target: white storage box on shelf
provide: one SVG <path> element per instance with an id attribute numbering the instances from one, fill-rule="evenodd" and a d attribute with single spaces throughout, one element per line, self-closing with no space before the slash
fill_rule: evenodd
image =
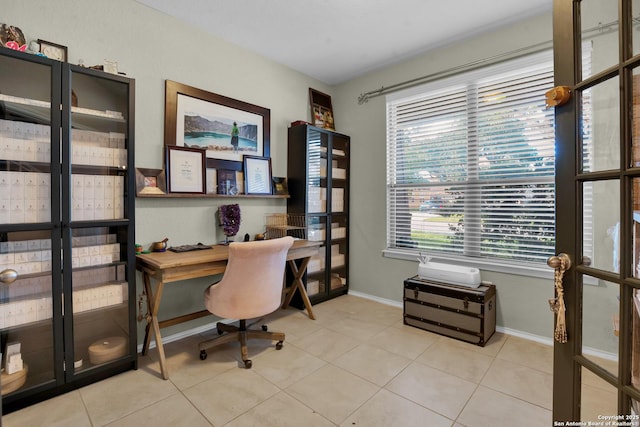
<path id="1" fill-rule="evenodd" d="M 427 259 L 422 259 L 418 267 L 418 275 L 420 279 L 452 284 L 474 288 L 479 287 L 481 282 L 479 269 L 475 268 L 441 263 L 432 262 Z"/>

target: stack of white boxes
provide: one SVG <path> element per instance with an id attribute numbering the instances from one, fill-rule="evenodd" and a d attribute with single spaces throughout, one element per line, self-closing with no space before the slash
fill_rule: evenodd
<path id="1" fill-rule="evenodd" d="M 321 271 L 325 269 L 325 262 L 324 247 L 321 247 L 319 251 L 318 255 L 312 256 L 308 262 L 307 271 L 309 273 L 313 273 Z"/>
<path id="2" fill-rule="evenodd" d="M 308 212 L 326 212 L 326 188 L 324 187 L 310 186 L 308 189 Z"/>
<path id="3" fill-rule="evenodd" d="M 17 271 L 19 276 L 29 274 L 48 272 L 52 270 L 52 263 L 51 239 L 35 239 L 19 241 L 0 242 L 0 271 L 11 268 Z M 76 268 L 100 265 L 106 265 L 120 261 L 120 244 L 116 242 L 115 235 L 102 236 L 80 237 L 74 239 L 72 251 L 72 267 Z M 90 239 L 98 241 L 88 245 L 76 245 L 77 240 L 84 241 Z"/>
<path id="4" fill-rule="evenodd" d="M 3 299 L 0 303 L 0 328 L 6 328 L 49 319 L 52 319 L 51 276 L 39 276 L 29 278 L 21 279 L 10 286 L 7 293 L 3 295 Z"/>
<path id="5" fill-rule="evenodd" d="M 0 158 L 6 160 L 41 162 L 49 163 L 51 158 L 50 127 L 45 125 L 41 125 L 16 121 L 0 120 Z"/>
<path id="6" fill-rule="evenodd" d="M 72 174 L 72 221 L 91 220 L 116 219 L 124 218 L 124 177 L 120 175 L 94 175 Z"/>
<path id="7" fill-rule="evenodd" d="M 51 220 L 51 186 L 50 175 L 46 173 L 30 172 L 0 171 L 0 223 L 25 223 L 48 222 Z"/>
<path id="8" fill-rule="evenodd" d="M 24 364 L 21 355 L 21 344 L 18 342 L 12 342 L 7 344 L 5 360 L 5 370 L 8 375 L 11 375 L 22 370 L 24 368 Z"/>
<path id="9" fill-rule="evenodd" d="M 346 238 L 346 227 L 341 227 L 339 223 L 332 223 L 331 226 L 331 238 L 333 239 Z"/>
<path id="10" fill-rule="evenodd" d="M 73 129 L 72 132 L 72 163 L 79 165 L 88 165 L 126 168 L 127 162 L 127 152 L 125 148 L 125 135 L 121 133 L 111 132 L 101 132 Z"/>
<path id="11" fill-rule="evenodd" d="M 115 305 L 122 304 L 126 297 L 126 283 L 117 281 L 113 274 L 113 269 L 109 268 L 101 268 L 74 272 L 73 297 L 73 312 L 77 313 Z M 125 272 L 121 272 L 117 276 L 123 276 Z"/>
<path id="12" fill-rule="evenodd" d="M 340 267 L 345 265 L 345 255 L 341 253 L 340 252 L 340 246 L 336 244 L 335 244 L 331 246 L 331 267 L 333 268 Z"/>
<path id="13" fill-rule="evenodd" d="M 332 188 L 332 192 L 331 209 L 332 212 L 344 212 L 344 188 Z"/>
<path id="14" fill-rule="evenodd" d="M 51 262 L 52 258 L 51 245 L 51 240 L 47 239 L 35 239 L 31 240 L 0 242 L 0 271 L 10 268 L 16 270 L 19 275 L 31 274 L 51 271 Z"/>
<path id="15" fill-rule="evenodd" d="M 120 244 L 118 243 L 114 234 L 107 235 L 87 236 L 74 237 L 72 241 L 72 268 L 77 268 L 101 265 L 106 265 L 120 261 Z"/>
<path id="16" fill-rule="evenodd" d="M 306 238 L 310 241 L 324 241 L 326 237 L 326 233 L 325 231 L 324 224 L 321 224 L 317 225 L 309 226 L 308 233 L 307 231 L 308 237 Z"/>

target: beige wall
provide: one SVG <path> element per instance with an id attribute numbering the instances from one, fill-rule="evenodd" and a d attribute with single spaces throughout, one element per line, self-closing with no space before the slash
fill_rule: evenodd
<path id="1" fill-rule="evenodd" d="M 400 303 L 402 298 L 402 280 L 416 273 L 417 263 L 382 257 L 386 233 L 385 210 L 385 97 L 374 98 L 364 105 L 358 105 L 357 99 L 361 93 L 550 40 L 552 35 L 550 14 L 432 51 L 417 58 L 332 87 L 194 29 L 131 0 L 114 0 L 107 2 L 92 0 L 60 0 L 53 2 L 26 0 L 3 6 L 3 20 L 22 29 L 28 38 L 41 38 L 69 46 L 69 62 L 92 65 L 110 59 L 118 61 L 120 70 L 136 79 L 136 163 L 138 167 L 162 168 L 164 81 L 170 79 L 271 109 L 271 152 L 274 175 L 286 175 L 287 125 L 294 120 L 308 120 L 308 88 L 313 87 L 332 96 L 337 130 L 352 137 L 350 264 L 350 286 L 353 291 Z M 211 243 L 221 238 L 214 221 L 215 209 L 226 199 L 136 199 L 136 241 L 144 245 L 168 236 L 170 244 L 202 242 Z M 498 326 L 540 337 L 551 337 L 554 323 L 546 301 L 554 294 L 551 280 L 482 271 L 482 278 L 496 283 L 498 290 Z M 208 280 L 181 283 L 167 287 L 162 309 L 167 316 L 202 307 L 201 292 Z M 266 213 L 286 210 L 284 200 L 253 199 L 240 201 L 243 217 L 240 234 L 257 232 L 262 229 Z M 203 319 L 163 331 L 170 335 L 205 323 Z"/>

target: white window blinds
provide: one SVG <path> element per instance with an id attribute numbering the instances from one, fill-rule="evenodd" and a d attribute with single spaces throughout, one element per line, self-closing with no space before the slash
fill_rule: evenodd
<path id="1" fill-rule="evenodd" d="M 554 253 L 554 111 L 545 108 L 544 93 L 553 86 L 553 66 L 551 52 L 540 54 L 477 70 L 424 86 L 409 93 L 398 93 L 387 98 L 387 244 L 389 249 L 406 249 L 429 253 L 541 263 Z"/>

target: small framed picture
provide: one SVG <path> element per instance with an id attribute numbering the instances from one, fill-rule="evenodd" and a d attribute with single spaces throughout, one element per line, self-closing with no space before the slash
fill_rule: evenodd
<path id="1" fill-rule="evenodd" d="M 38 43 L 40 47 L 40 53 L 51 59 L 54 59 L 63 62 L 67 62 L 68 51 L 67 47 L 62 45 L 47 41 L 46 40 L 38 39 Z"/>
<path id="2" fill-rule="evenodd" d="M 169 193 L 182 193 L 205 194 L 205 151 L 200 149 L 190 148 L 178 146 L 167 146 L 166 156 L 168 189 Z"/>
<path id="3" fill-rule="evenodd" d="M 273 182 L 273 194 L 276 195 L 289 195 L 288 190 L 287 182 L 287 178 L 283 177 L 274 177 L 272 178 Z"/>
<path id="4" fill-rule="evenodd" d="M 236 176 L 236 170 L 217 169 L 217 194 L 231 195 L 233 196 L 239 193 Z"/>
<path id="5" fill-rule="evenodd" d="M 166 194 L 166 182 L 164 170 L 158 169 L 136 168 L 136 195 L 140 196 L 143 195 L 162 195 Z"/>
<path id="6" fill-rule="evenodd" d="M 310 104 L 311 108 L 311 122 L 314 126 L 324 128 L 331 130 L 335 130 L 335 126 L 333 114 L 331 96 L 323 93 L 309 87 Z"/>
<path id="7" fill-rule="evenodd" d="M 246 194 L 259 194 L 263 195 L 272 193 L 271 159 L 267 157 L 251 156 L 244 155 L 243 158 L 244 167 L 245 189 Z"/>

